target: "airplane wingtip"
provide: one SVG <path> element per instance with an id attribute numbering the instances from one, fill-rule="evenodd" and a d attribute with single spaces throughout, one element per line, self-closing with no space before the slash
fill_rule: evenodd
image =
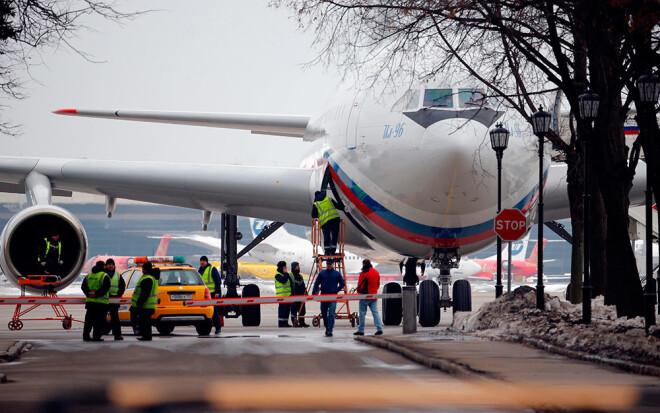
<path id="1" fill-rule="evenodd" d="M 53 111 L 52 113 L 60 115 L 76 115 L 77 113 L 77 109 L 74 109 L 68 108 L 66 109 L 61 109 Z"/>

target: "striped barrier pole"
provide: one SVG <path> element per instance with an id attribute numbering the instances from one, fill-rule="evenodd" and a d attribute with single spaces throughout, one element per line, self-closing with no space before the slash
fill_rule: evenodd
<path id="1" fill-rule="evenodd" d="M 61 304 L 77 304 L 75 305 L 85 304 L 86 299 L 84 297 L 80 298 L 63 298 L 57 297 L 53 298 L 49 297 L 0 297 L 0 305 L 32 304 L 48 304 L 52 305 Z M 132 300 L 131 298 L 109 298 L 109 304 L 130 304 Z"/>
<path id="2" fill-rule="evenodd" d="M 274 304 L 301 302 L 322 302 L 343 301 L 367 299 L 370 300 L 386 298 L 402 298 L 402 293 L 390 293 L 388 294 L 342 294 L 326 295 L 304 296 L 270 297 L 225 298 L 206 300 L 192 300 L 183 302 L 185 306 L 218 306 L 241 305 Z"/>

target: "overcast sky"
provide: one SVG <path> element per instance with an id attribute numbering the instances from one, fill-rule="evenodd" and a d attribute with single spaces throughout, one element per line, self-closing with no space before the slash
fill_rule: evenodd
<path id="1" fill-rule="evenodd" d="M 2 116 L 22 125 L 23 134 L 15 138 L 2 136 L 2 155 L 131 160 L 159 160 L 190 162 L 296 165 L 304 149 L 295 138 L 269 137 L 222 129 L 76 118 L 52 115 L 50 111 L 61 108 L 89 108 L 297 114 L 312 115 L 321 109 L 323 103 L 337 88 L 339 77 L 334 71 L 318 67 L 304 69 L 300 66 L 314 57 L 316 52 L 311 47 L 312 35 L 299 31 L 291 11 L 269 8 L 266 1 L 117 1 L 123 11 L 136 7 L 159 10 L 120 25 L 99 19 L 88 19 L 87 23 L 94 31 L 80 32 L 74 44 L 103 63 L 91 63 L 64 47 L 42 55 L 46 65 L 33 69 L 32 74 L 39 83 L 31 82 L 28 87 L 29 97 L 22 101 L 7 102 L 11 107 L 2 112 Z"/>

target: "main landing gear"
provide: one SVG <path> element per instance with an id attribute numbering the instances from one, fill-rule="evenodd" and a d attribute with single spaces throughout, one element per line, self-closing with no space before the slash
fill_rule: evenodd
<path id="1" fill-rule="evenodd" d="M 448 294 L 451 281 L 450 269 L 459 267 L 460 257 L 458 248 L 436 248 L 431 259 L 431 267 L 439 270 L 440 274 L 437 278 L 437 282 L 430 279 L 423 280 L 420 284 L 417 274 L 417 266 L 421 266 L 421 273 L 424 275 L 425 263 L 413 257 L 408 258 L 400 264 L 401 269 L 405 269 L 403 280 L 405 285 L 412 286 L 419 284 L 418 293 L 418 312 L 419 322 L 422 327 L 431 327 L 436 326 L 440 323 L 441 308 L 451 308 L 455 311 L 472 311 L 471 298 L 471 286 L 467 280 L 458 280 L 453 283 L 452 297 Z M 383 299 L 383 319 L 385 325 L 398 325 L 401 320 L 401 299 Z M 383 289 L 383 293 L 401 292 L 401 287 L 396 283 L 387 283 Z"/>

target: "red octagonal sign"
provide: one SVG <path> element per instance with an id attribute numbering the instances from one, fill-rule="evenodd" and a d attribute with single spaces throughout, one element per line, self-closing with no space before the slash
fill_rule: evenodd
<path id="1" fill-rule="evenodd" d="M 518 209 L 503 209 L 496 217 L 494 223 L 496 233 L 505 241 L 515 241 L 521 238 L 527 232 L 527 221 L 523 213 Z"/>

